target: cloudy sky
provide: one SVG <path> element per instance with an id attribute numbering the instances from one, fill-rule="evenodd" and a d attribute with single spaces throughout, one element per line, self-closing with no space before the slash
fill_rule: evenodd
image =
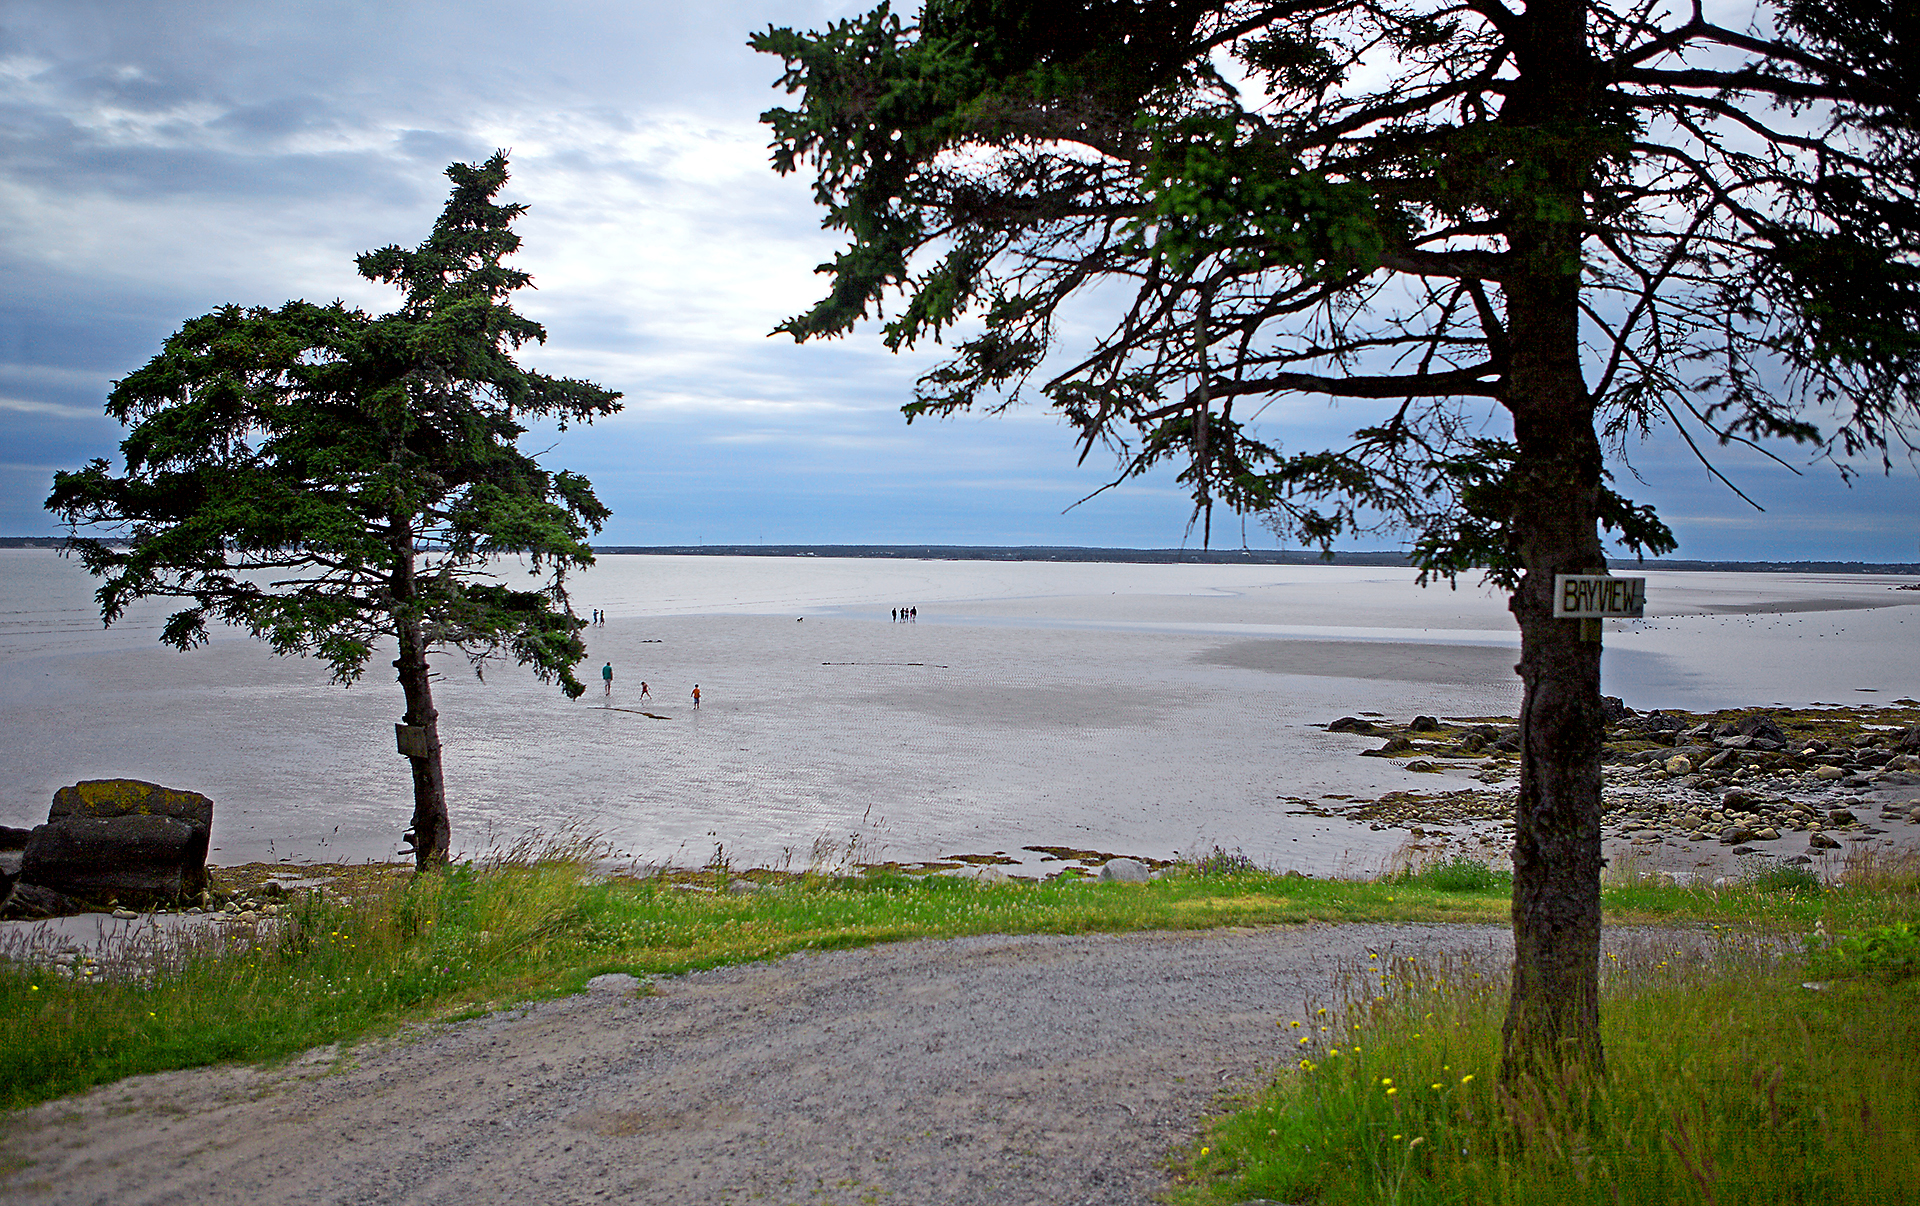
<path id="1" fill-rule="evenodd" d="M 0 0 L 0 506 L 0 535 L 51 534 L 59 529 L 41 508 L 55 470 L 114 453 L 121 432 L 100 410 L 110 383 L 145 362 L 184 320 L 226 303 L 275 305 L 294 297 L 388 309 L 395 295 L 356 277 L 356 252 L 424 238 L 445 194 L 445 164 L 511 150 L 509 198 L 530 203 L 520 260 L 539 288 L 520 303 L 551 335 L 522 362 L 625 391 L 623 415 L 543 442 L 546 463 L 586 473 L 615 512 L 605 543 L 912 543 L 1176 546 L 1188 538 L 1185 500 L 1165 479 L 1134 484 L 1068 510 L 1113 468 L 1098 455 L 1076 470 L 1070 434 L 1042 412 L 906 426 L 897 411 L 932 356 L 892 357 L 871 332 L 804 347 L 767 332 L 816 298 L 814 266 L 833 253 L 803 180 L 773 175 L 758 114 L 776 102 L 777 62 L 745 49 L 747 34 L 774 24 L 816 28 L 865 4 L 638 0 L 323 2 Z M 1798 476 L 1746 455 L 1721 464 L 1767 511 L 1754 512 L 1680 450 L 1661 444 L 1638 449 L 1623 492 L 1659 504 L 1689 557 L 1920 560 L 1920 482 L 1910 462 L 1844 489 L 1826 467 Z M 1363 425 L 1365 414 L 1311 402 L 1292 406 L 1271 434 L 1291 450 Z M 1241 543 L 1241 525 L 1216 521 L 1215 545 Z M 1246 543 L 1272 548 L 1274 537 L 1248 523 Z"/>

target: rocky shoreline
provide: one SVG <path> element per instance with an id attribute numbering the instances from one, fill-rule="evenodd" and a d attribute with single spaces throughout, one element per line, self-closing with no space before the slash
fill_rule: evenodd
<path id="1" fill-rule="evenodd" d="M 1693 866 L 1718 865 L 1729 855 L 1771 857 L 1800 864 L 1885 835 L 1901 848 L 1920 845 L 1920 822 L 1920 701 L 1904 698 L 1884 706 L 1732 709 L 1708 714 L 1654 711 L 1641 713 L 1611 699 L 1603 773 L 1603 836 L 1611 855 L 1637 855 L 1676 864 L 1718 847 L 1717 856 L 1692 858 Z M 1415 772 L 1467 774 L 1486 785 L 1479 788 L 1392 792 L 1371 801 L 1332 796 L 1313 801 L 1290 796 L 1296 814 L 1342 818 L 1378 829 L 1406 829 L 1413 853 L 1463 848 L 1483 858 L 1511 842 L 1518 773 L 1518 729 L 1510 718 L 1414 718 L 1402 726 L 1365 713 L 1329 722 L 1327 730 L 1387 739 L 1359 755 L 1396 759 Z"/>

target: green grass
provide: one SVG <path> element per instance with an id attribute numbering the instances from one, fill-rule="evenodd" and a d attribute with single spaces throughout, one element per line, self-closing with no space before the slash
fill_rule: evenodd
<path id="1" fill-rule="evenodd" d="M 129 1075 L 235 1060 L 273 1060 L 317 1046 L 388 1032 L 405 1023 L 467 1016 L 516 1001 L 572 992 L 600 972 L 621 971 L 645 977 L 823 949 L 984 933 L 1074 933 L 1335 922 L 1449 921 L 1506 924 L 1507 882 L 1469 867 L 1375 882 L 1325 880 L 1255 871 L 1242 858 L 1222 857 L 1166 879 L 1135 886 L 1071 880 L 994 884 L 887 873 L 792 878 L 773 890 L 744 895 L 691 891 L 658 880 L 587 883 L 582 858 L 564 854 L 514 858 L 403 880 L 384 890 L 361 892 L 349 906 L 306 893 L 291 906 L 283 929 L 222 949 L 183 946 L 158 967 L 122 968 L 87 984 L 61 978 L 45 967 L 0 961 L 0 1108 L 16 1108 Z M 1704 893 L 1634 879 L 1607 889 L 1609 916 L 1807 931 L 1820 918 L 1834 934 L 1915 917 L 1910 891 L 1900 914 L 1887 894 L 1871 909 L 1849 887 L 1812 895 L 1758 888 Z"/>
<path id="2" fill-rule="evenodd" d="M 1433 889 L 1444 892 L 1470 892 L 1497 889 L 1503 892 L 1511 892 L 1513 873 L 1494 869 L 1482 860 L 1457 855 L 1444 862 L 1430 862 L 1417 868 L 1409 867 L 1388 877 L 1390 882 Z"/>
<path id="3" fill-rule="evenodd" d="M 1502 1085 L 1497 1074 L 1507 987 L 1503 967 L 1406 959 L 1349 970 L 1324 1014 L 1280 1032 L 1273 1083 L 1217 1122 L 1184 1161 L 1181 1206 L 1264 1199 L 1321 1203 L 1614 1203 L 1621 1202 L 1878 1204 L 1920 1201 L 1920 938 L 1911 922 L 1919 878 L 1884 872 L 1818 888 L 1757 869 L 1752 881 L 1727 890 L 1685 892 L 1637 881 L 1608 888 L 1609 906 L 1709 922 L 1699 942 L 1633 944 L 1603 961 L 1604 1075 Z M 1772 928 L 1785 917 L 1820 924 L 1810 938 Z M 1838 918 L 1879 917 L 1856 934 L 1838 934 Z"/>

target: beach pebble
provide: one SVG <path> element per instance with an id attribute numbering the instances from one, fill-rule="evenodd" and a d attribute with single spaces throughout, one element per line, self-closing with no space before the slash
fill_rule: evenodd
<path id="1" fill-rule="evenodd" d="M 1150 878 L 1150 870 L 1145 863 L 1129 858 L 1115 858 L 1106 862 L 1100 869 L 1099 878 L 1101 882 L 1146 883 Z"/>

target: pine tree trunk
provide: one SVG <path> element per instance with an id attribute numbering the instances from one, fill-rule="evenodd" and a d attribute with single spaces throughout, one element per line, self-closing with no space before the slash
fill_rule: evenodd
<path id="1" fill-rule="evenodd" d="M 1582 621 L 1551 616 L 1554 575 L 1604 572 L 1596 519 L 1604 463 L 1580 363 L 1579 294 L 1585 191 L 1593 165 L 1577 134 L 1591 120 L 1594 91 L 1582 0 L 1536 0 L 1527 6 L 1517 61 L 1522 82 L 1501 118 L 1530 132 L 1542 171 L 1536 190 L 1510 222 L 1510 247 L 1517 270 L 1506 281 L 1510 373 L 1506 405 L 1513 415 L 1518 456 L 1514 472 L 1513 532 L 1526 574 L 1510 605 L 1522 634 L 1522 770 L 1515 820 L 1513 920 L 1515 947 L 1512 993 L 1503 1032 L 1503 1076 L 1550 1072 L 1574 1063 L 1598 1071 L 1604 1067 L 1598 1024 L 1601 840 L 1601 749 L 1600 642 L 1582 639 Z"/>
<path id="2" fill-rule="evenodd" d="M 1605 567 L 1594 524 L 1600 450 L 1589 413 L 1556 414 L 1546 406 L 1539 414 L 1515 417 L 1521 464 L 1517 519 L 1526 574 L 1510 605 L 1522 632 L 1521 781 L 1516 805 L 1512 913 L 1515 947 L 1512 993 L 1503 1033 L 1503 1075 L 1545 1071 L 1576 1062 L 1597 1070 L 1604 1066 L 1598 1027 L 1601 842 L 1601 751 L 1604 725 L 1600 701 L 1600 641 L 1582 639 L 1582 621 L 1551 616 L 1554 574 L 1598 572 Z"/>
<path id="3" fill-rule="evenodd" d="M 414 811 L 411 829 L 417 869 L 448 863 L 450 856 L 450 829 L 437 724 L 438 713 L 433 704 L 425 638 L 419 612 L 412 535 L 410 531 L 394 543 L 393 616 L 399 652 L 394 663 L 407 705 L 404 723 L 423 732 L 425 753 L 408 755 L 414 788 Z"/>

